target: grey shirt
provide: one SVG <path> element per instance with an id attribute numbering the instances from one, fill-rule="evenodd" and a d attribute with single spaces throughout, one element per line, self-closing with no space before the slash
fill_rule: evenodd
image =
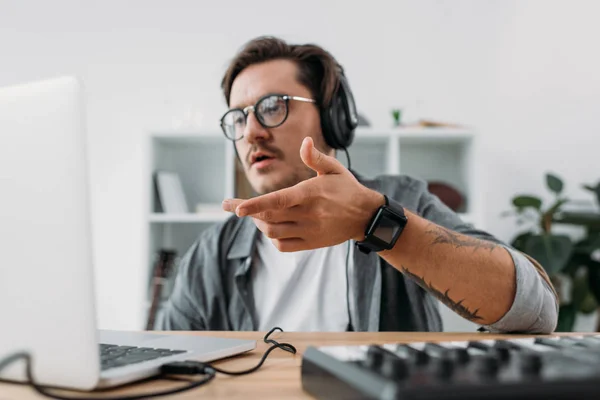
<path id="1" fill-rule="evenodd" d="M 204 231 L 181 260 L 172 294 L 166 303 L 158 323 L 159 330 L 257 330 L 257 321 L 251 288 L 251 269 L 258 230 L 250 218 L 232 215 L 229 219 Z M 441 226 L 469 236 L 493 242 L 506 248 L 512 257 L 516 274 L 516 295 L 510 310 L 494 324 L 481 328 L 494 332 L 550 333 L 556 328 L 558 313 L 557 295 L 546 274 L 537 262 L 494 237 L 461 220 L 459 216 L 428 191 L 426 182 L 406 176 L 381 176 L 372 180 L 364 179 L 355 174 L 362 184 L 387 196 L 392 201 Z M 374 253 L 366 254 L 354 250 L 352 271 L 349 278 L 350 329 L 360 331 L 443 331 L 436 298 L 429 292 Z M 485 273 L 485 264 L 474 269 L 473 273 Z"/>

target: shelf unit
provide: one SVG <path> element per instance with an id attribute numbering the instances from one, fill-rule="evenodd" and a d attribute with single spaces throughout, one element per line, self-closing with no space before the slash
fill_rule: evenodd
<path id="1" fill-rule="evenodd" d="M 152 132 L 149 136 L 149 157 L 146 176 L 149 197 L 147 224 L 148 244 L 145 256 L 148 267 L 147 279 L 150 283 L 155 254 L 161 249 L 172 249 L 181 257 L 203 230 L 218 222 L 226 219 L 230 215 L 221 210 L 221 200 L 236 196 L 236 159 L 232 144 L 224 138 L 220 130 L 213 131 L 183 132 L 164 131 Z M 351 158 L 352 168 L 364 176 L 371 178 L 383 174 L 406 174 L 430 181 L 442 181 L 451 185 L 460 191 L 466 199 L 466 208 L 460 212 L 462 219 L 481 227 L 482 203 L 479 196 L 475 151 L 475 134 L 471 129 L 453 128 L 395 128 L 379 129 L 371 127 L 361 127 L 356 130 L 354 142 L 348 150 Z M 190 212 L 185 214 L 166 214 L 162 212 L 153 180 L 153 174 L 158 170 L 176 172 L 180 177 Z M 474 330 L 474 325 L 441 306 L 442 315 L 446 324 L 448 319 L 453 330 Z M 337 157 L 342 163 L 347 164 L 344 152 L 338 152 Z"/>

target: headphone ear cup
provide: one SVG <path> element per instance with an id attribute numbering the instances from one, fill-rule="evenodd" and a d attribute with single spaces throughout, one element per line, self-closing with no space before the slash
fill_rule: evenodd
<path id="1" fill-rule="evenodd" d="M 339 135 L 338 141 L 344 149 L 350 146 L 354 137 L 354 131 L 358 125 L 358 116 L 354 99 L 347 80 L 342 73 L 340 80 L 340 87 L 338 101 L 338 119 Z"/>
<path id="2" fill-rule="evenodd" d="M 321 125 L 322 132 L 324 137 L 325 141 L 329 147 L 336 149 L 336 144 L 334 136 L 333 129 L 331 121 L 332 119 L 330 113 L 331 107 L 326 109 L 322 109 L 320 113 Z"/>
<path id="3" fill-rule="evenodd" d="M 329 109 L 329 120 L 331 128 L 331 140 L 333 145 L 332 147 L 336 149 L 340 149 L 344 148 L 345 141 L 344 138 L 345 132 L 343 122 L 340 117 L 343 111 L 341 110 L 340 103 L 339 92 L 333 97 L 331 106 Z"/>
<path id="4" fill-rule="evenodd" d="M 344 149 L 350 146 L 354 137 L 354 131 L 358 124 L 358 117 L 354 100 L 345 76 L 341 72 L 340 77 L 340 84 L 336 92 L 333 97 L 329 108 L 321 111 L 321 122 L 323 134 L 326 142 L 331 148 L 338 149 Z"/>

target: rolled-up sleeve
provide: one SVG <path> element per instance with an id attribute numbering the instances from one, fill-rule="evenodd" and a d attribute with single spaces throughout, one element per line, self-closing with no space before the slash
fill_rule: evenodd
<path id="1" fill-rule="evenodd" d="M 510 248 L 506 248 L 511 256 L 515 265 L 516 287 L 516 294 L 511 308 L 501 319 L 494 323 L 483 327 L 491 332 L 550 333 L 555 330 L 558 318 L 558 306 L 557 295 L 546 274 L 538 263 L 524 254 Z"/>

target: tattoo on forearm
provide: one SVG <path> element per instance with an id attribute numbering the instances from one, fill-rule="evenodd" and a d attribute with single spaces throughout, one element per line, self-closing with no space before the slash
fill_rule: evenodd
<path id="1" fill-rule="evenodd" d="M 479 308 L 472 311 L 462 304 L 465 299 L 456 302 L 448 296 L 449 288 L 443 293 L 432 286 L 431 283 L 428 284 L 423 277 L 418 276 L 409 271 L 406 267 L 402 266 L 402 272 L 406 275 L 414 280 L 422 287 L 430 292 L 443 303 L 452 310 L 464 318 L 473 321 L 484 319 L 478 314 Z"/>
<path id="2" fill-rule="evenodd" d="M 459 234 L 459 233 L 449 230 L 437 225 L 431 224 L 431 228 L 426 232 L 435 237 L 431 243 L 432 245 L 443 244 L 448 244 L 455 247 L 456 249 L 461 248 L 473 248 L 474 251 L 481 249 L 489 250 L 491 252 L 498 246 L 491 242 Z"/>

